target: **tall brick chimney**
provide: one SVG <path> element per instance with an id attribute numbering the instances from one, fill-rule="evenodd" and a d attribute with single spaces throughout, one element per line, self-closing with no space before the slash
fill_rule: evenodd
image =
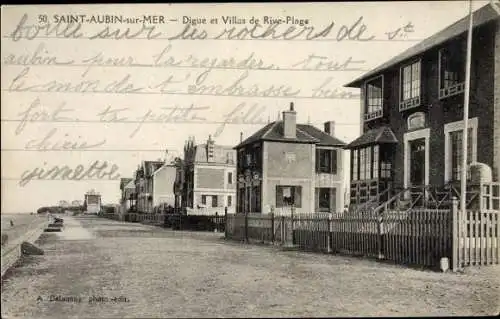
<path id="1" fill-rule="evenodd" d="M 285 138 L 296 138 L 296 113 L 294 110 L 294 105 L 292 101 L 290 104 L 290 110 L 282 112 L 283 116 L 283 134 Z"/>
<path id="2" fill-rule="evenodd" d="M 335 136 L 335 121 L 328 121 L 324 123 L 324 132 L 333 137 Z"/>
<path id="3" fill-rule="evenodd" d="M 207 141 L 207 156 L 208 162 L 213 162 L 214 160 L 214 153 L 215 143 L 210 134 Z"/>

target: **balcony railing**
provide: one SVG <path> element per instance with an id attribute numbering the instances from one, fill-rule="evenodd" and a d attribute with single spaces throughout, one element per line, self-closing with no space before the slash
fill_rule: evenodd
<path id="1" fill-rule="evenodd" d="M 364 114 L 364 120 L 367 121 L 382 117 L 383 115 L 383 110 L 381 109 L 367 113 Z"/>
<path id="2" fill-rule="evenodd" d="M 419 96 L 417 97 L 411 98 L 400 102 L 399 109 L 401 111 L 402 111 L 417 107 L 420 105 L 421 101 Z"/>
<path id="3" fill-rule="evenodd" d="M 439 98 L 441 99 L 455 95 L 464 92 L 465 83 L 463 82 L 444 88 L 441 88 L 439 91 Z"/>

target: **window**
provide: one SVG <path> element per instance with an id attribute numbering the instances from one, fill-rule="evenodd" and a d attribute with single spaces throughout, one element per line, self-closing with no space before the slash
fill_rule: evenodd
<path id="1" fill-rule="evenodd" d="M 218 207 L 218 197 L 215 195 L 213 195 L 212 198 L 212 207 Z"/>
<path id="2" fill-rule="evenodd" d="M 451 179 L 455 181 L 461 180 L 462 169 L 462 148 L 463 134 L 463 130 L 456 131 L 450 132 L 451 160 Z M 467 164 L 470 164 L 472 161 L 473 131 L 472 127 L 468 129 L 467 156 Z M 467 177 L 470 178 L 470 176 Z"/>
<path id="3" fill-rule="evenodd" d="M 316 149 L 316 171 L 320 173 L 337 174 L 337 150 L 321 149 Z"/>
<path id="4" fill-rule="evenodd" d="M 443 98 L 464 92 L 465 68 L 466 43 L 463 39 L 452 43 L 439 51 L 439 76 L 440 80 L 439 87 L 439 94 L 440 98 Z"/>
<path id="5" fill-rule="evenodd" d="M 378 178 L 379 164 L 379 145 L 375 145 L 374 147 L 373 145 L 373 170 L 372 175 L 374 179 L 377 178 Z"/>
<path id="6" fill-rule="evenodd" d="M 230 207 L 232 206 L 232 197 L 230 194 L 227 198 L 227 206 Z"/>
<path id="7" fill-rule="evenodd" d="M 381 178 L 391 178 L 391 169 L 392 167 L 390 157 L 391 153 L 391 149 L 383 148 L 379 145 L 375 145 L 355 150 L 353 150 L 352 163 L 352 180 L 365 180 Z"/>
<path id="8" fill-rule="evenodd" d="M 252 154 L 248 153 L 246 155 L 246 164 L 247 166 L 252 164 Z"/>
<path id="9" fill-rule="evenodd" d="M 402 68 L 400 72 L 401 76 L 400 83 L 401 83 L 400 92 L 400 110 L 408 109 L 419 105 L 420 103 L 421 74 L 421 65 L 420 61 L 418 61 Z"/>
<path id="10" fill-rule="evenodd" d="M 360 169 L 359 167 L 360 176 L 360 180 L 364 180 L 366 179 L 365 170 L 365 165 L 366 149 L 364 148 L 360 150 L 359 163 Z"/>
<path id="11" fill-rule="evenodd" d="M 366 83 L 365 111 L 365 120 L 367 120 L 378 117 L 382 116 L 383 98 L 383 77 L 381 76 L 377 78 L 370 81 Z"/>
<path id="12" fill-rule="evenodd" d="M 302 186 L 286 186 L 276 185 L 276 207 L 283 207 L 290 206 L 294 205 L 296 207 L 301 208 L 301 192 Z"/>
<path id="13" fill-rule="evenodd" d="M 235 163 L 234 162 L 233 152 L 227 152 L 226 157 L 226 163 L 233 164 L 231 163 Z"/>
<path id="14" fill-rule="evenodd" d="M 372 151 L 371 147 L 369 147 L 365 149 L 365 160 L 363 164 L 365 172 L 365 177 L 366 179 L 370 179 L 371 177 L 371 159 Z"/>
<path id="15" fill-rule="evenodd" d="M 201 200 L 203 205 L 206 205 L 206 198 L 207 200 L 206 195 L 202 195 Z"/>
<path id="16" fill-rule="evenodd" d="M 228 172 L 228 184 L 232 184 L 233 182 L 233 176 L 232 172 Z"/>
<path id="17" fill-rule="evenodd" d="M 243 168 L 245 165 L 245 157 L 244 150 L 242 149 L 238 151 L 238 159 L 237 164 L 239 168 Z"/>

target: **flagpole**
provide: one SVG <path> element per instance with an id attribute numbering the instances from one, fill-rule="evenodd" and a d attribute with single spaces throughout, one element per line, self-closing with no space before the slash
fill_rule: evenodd
<path id="1" fill-rule="evenodd" d="M 469 105 L 470 95 L 470 79 L 471 59 L 472 37 L 473 21 L 472 8 L 472 0 L 469 0 L 469 23 L 467 39 L 467 46 L 466 63 L 465 76 L 464 99 L 464 110 L 463 112 L 464 126 L 462 144 L 461 186 L 461 203 L 460 207 L 462 211 L 462 214 L 465 214 L 466 208 L 466 189 L 467 185 L 466 181 L 467 177 L 467 166 L 468 132 Z"/>

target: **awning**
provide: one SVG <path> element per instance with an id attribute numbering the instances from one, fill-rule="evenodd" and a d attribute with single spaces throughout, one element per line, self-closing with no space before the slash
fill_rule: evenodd
<path id="1" fill-rule="evenodd" d="M 399 143 L 394 133 L 388 126 L 383 126 L 378 128 L 370 130 L 366 132 L 361 136 L 353 141 L 344 148 L 348 149 L 352 149 L 361 147 L 366 145 L 375 144 L 392 144 Z"/>

